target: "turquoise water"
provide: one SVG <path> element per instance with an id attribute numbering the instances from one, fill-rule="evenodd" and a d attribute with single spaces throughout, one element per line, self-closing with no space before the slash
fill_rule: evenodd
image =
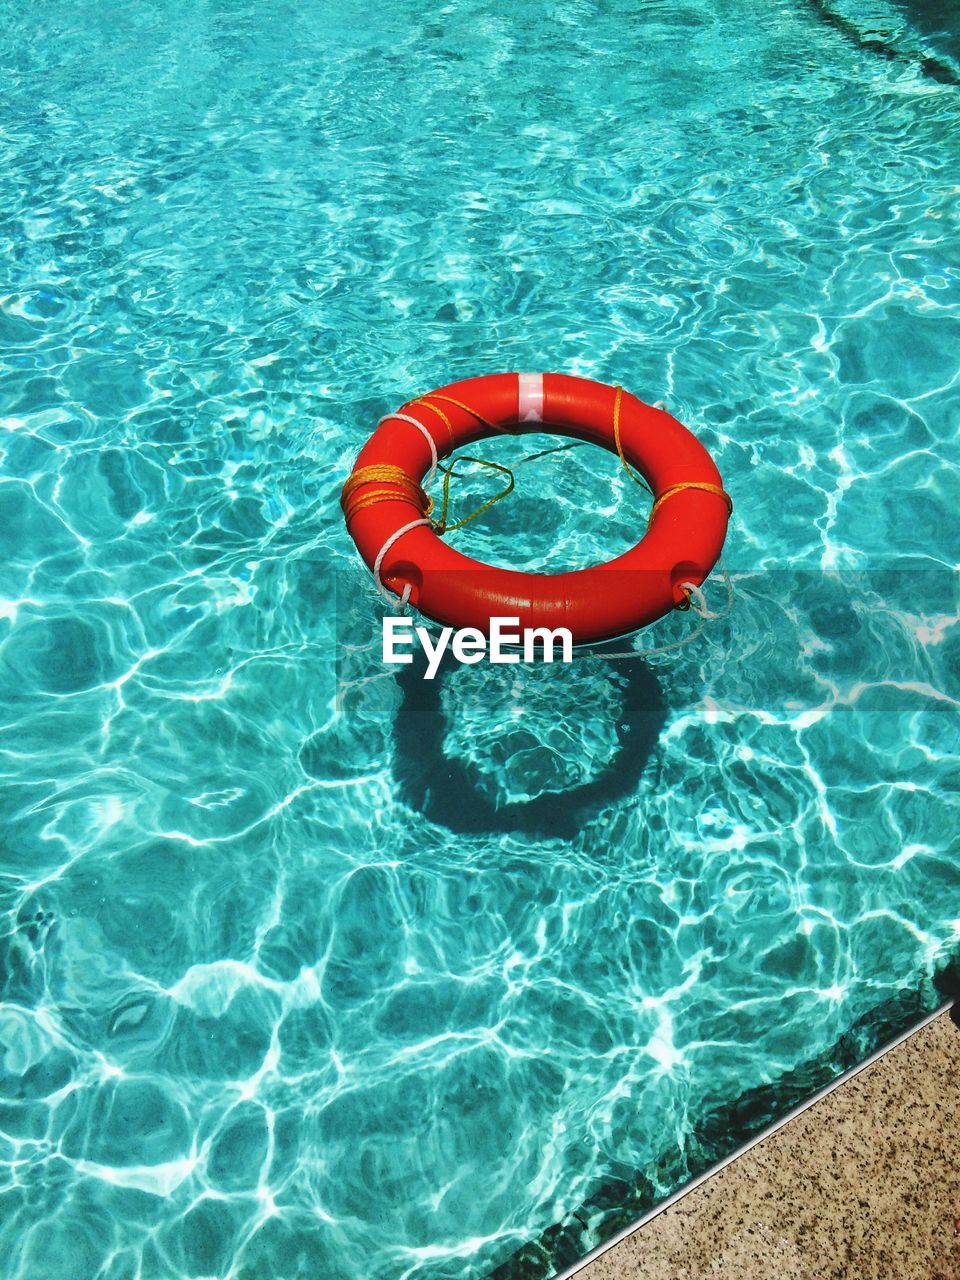
<path id="1" fill-rule="evenodd" d="M 908 6 L 861 6 L 904 55 L 875 54 L 800 0 L 441 5 L 103 4 L 2 5 L 0 143 L 0 449 L 3 911 L 0 933 L 0 1251 L 14 1280 L 458 1280 L 551 1275 L 937 1000 L 930 976 L 960 940 L 958 670 L 960 246 L 956 222 L 960 105 L 956 86 L 925 72 Z M 434 686 L 382 671 L 376 656 L 380 606 L 340 521 L 338 489 L 379 414 L 446 380 L 508 368 L 579 372 L 665 402 L 710 448 L 737 503 L 726 551 L 737 597 L 733 616 L 651 667 L 584 660 L 570 668 L 448 671 Z M 608 456 L 583 447 L 518 468 L 518 491 L 457 538 L 474 556 L 552 569 L 602 559 L 635 540 L 645 501 Z M 679 613 L 647 635 L 678 639 L 692 623 Z"/>

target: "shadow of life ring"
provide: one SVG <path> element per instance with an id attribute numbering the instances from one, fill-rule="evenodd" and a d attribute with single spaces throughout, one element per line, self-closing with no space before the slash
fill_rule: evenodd
<path id="1" fill-rule="evenodd" d="M 442 660 L 437 679 L 424 680 L 422 654 L 396 675 L 403 699 L 394 724 L 394 777 L 400 799 L 429 821 L 457 834 L 522 833 L 536 838 L 573 840 L 605 805 L 615 805 L 636 794 L 638 784 L 656 751 L 669 710 L 656 674 L 644 663 L 629 663 L 611 673 L 606 664 L 599 664 L 591 678 L 616 681 L 620 708 L 613 722 L 617 745 L 612 757 L 599 767 L 591 779 L 560 790 L 547 790 L 531 799 L 503 803 L 483 787 L 475 765 L 459 755 L 448 755 L 444 749 L 445 723 L 442 706 L 443 678 L 457 667 L 449 655 Z M 570 707 L 569 721 L 576 722 L 579 703 Z M 559 680 L 571 668 L 554 668 Z"/>
<path id="2" fill-rule="evenodd" d="M 347 528 L 382 592 L 409 602 L 423 615 L 447 626 L 478 629 L 488 636 L 491 617 L 518 617 L 520 628 L 569 628 L 576 644 L 598 642 L 628 634 L 689 603 L 685 583 L 699 587 L 720 556 L 732 505 L 709 453 L 685 427 L 665 411 L 647 405 L 620 388 L 562 374 L 503 373 L 458 381 L 408 402 L 382 419 L 360 452 L 341 497 Z M 433 505 L 425 491 L 440 461 L 462 446 L 496 434 L 517 434 L 549 432 L 602 446 L 640 473 L 655 498 L 646 532 L 629 551 L 606 563 L 556 575 L 530 573 L 481 564 L 442 541 L 443 525 L 429 516 Z"/>

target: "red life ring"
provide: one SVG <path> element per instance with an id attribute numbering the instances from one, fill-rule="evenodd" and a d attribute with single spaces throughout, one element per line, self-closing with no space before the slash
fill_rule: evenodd
<path id="1" fill-rule="evenodd" d="M 616 387 L 569 375 L 504 373 L 462 380 L 415 399 L 383 419 L 360 452 L 341 498 L 348 529 L 364 560 L 387 589 L 439 623 L 489 632 L 490 617 L 518 617 L 522 628 L 569 627 L 575 643 L 596 642 L 627 634 L 689 603 L 683 583 L 701 584 L 717 561 L 723 545 L 732 504 L 710 455 L 688 430 L 666 412 L 647 405 Z M 520 434 L 547 431 L 593 443 L 617 453 L 643 475 L 655 498 L 647 533 L 628 552 L 604 564 L 554 575 L 528 573 L 481 564 L 441 540 L 429 519 L 430 503 L 421 485 L 441 460 L 459 447 L 497 433 Z"/>

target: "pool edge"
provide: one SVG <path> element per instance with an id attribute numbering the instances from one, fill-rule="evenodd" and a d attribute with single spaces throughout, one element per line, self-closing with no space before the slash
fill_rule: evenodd
<path id="1" fill-rule="evenodd" d="M 872 1066 L 953 1008 L 957 1001 L 950 999 L 873 1052 L 864 1060 L 848 1069 L 835 1079 L 792 1108 L 702 1173 L 696 1176 L 682 1187 L 590 1251 L 569 1267 L 551 1274 L 549 1280 L 570 1280 L 599 1258 L 620 1244 L 699 1187 L 709 1181 L 743 1156 Z"/>

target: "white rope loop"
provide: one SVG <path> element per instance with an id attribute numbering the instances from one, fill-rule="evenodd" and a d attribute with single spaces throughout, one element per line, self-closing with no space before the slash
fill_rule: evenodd
<path id="1" fill-rule="evenodd" d="M 690 607 L 698 615 L 699 623 L 690 633 L 678 640 L 668 644 L 647 649 L 632 649 L 624 651 L 610 652 L 601 651 L 590 654 L 591 658 L 606 659 L 631 659 L 655 656 L 681 648 L 695 640 L 703 633 L 708 621 L 724 619 L 730 615 L 734 602 L 734 591 L 732 581 L 722 559 L 717 561 L 728 597 L 720 612 L 714 612 L 707 607 L 706 597 L 702 587 L 688 581 L 680 582 L 680 587 L 690 596 Z"/>
<path id="2" fill-rule="evenodd" d="M 424 526 L 432 526 L 433 522 L 427 518 L 419 518 L 401 527 L 388 537 L 378 553 L 373 566 L 373 573 L 377 589 L 382 598 L 392 604 L 399 598 L 383 584 L 381 570 L 384 559 L 394 545 L 404 534 L 417 527 Z M 429 470 L 423 481 L 423 487 L 429 485 L 435 477 L 439 462 L 436 444 L 431 434 L 424 424 L 412 416 L 401 412 L 391 412 L 381 417 L 377 423 L 377 427 L 390 420 L 398 420 L 413 426 L 419 431 L 426 441 L 430 449 L 431 463 Z M 399 597 L 401 608 L 405 608 L 410 598 L 412 587 L 408 582 Z"/>
<path id="3" fill-rule="evenodd" d="M 434 478 L 438 465 L 438 455 L 435 441 L 429 431 L 422 422 L 411 416 L 403 413 L 396 412 L 386 414 L 377 421 L 377 427 L 389 420 L 398 420 L 410 424 L 418 429 L 429 445 L 431 457 L 431 465 L 428 473 L 424 479 L 423 484 L 425 486 L 430 484 Z"/>
<path id="4" fill-rule="evenodd" d="M 702 619 L 716 619 L 719 615 L 709 610 L 704 592 L 699 585 L 689 581 L 679 583 L 681 589 L 685 591 L 690 598 L 689 605 Z"/>
<path id="5" fill-rule="evenodd" d="M 377 590 L 384 599 L 391 603 L 396 600 L 397 596 L 385 586 L 381 577 L 381 570 L 384 559 L 394 545 L 402 536 L 416 527 L 425 526 L 432 527 L 432 523 L 429 519 L 424 517 L 412 521 L 404 525 L 389 536 L 381 548 L 374 562 L 373 572 Z M 411 594 L 411 584 L 407 583 L 400 598 L 401 605 L 406 606 Z"/>

